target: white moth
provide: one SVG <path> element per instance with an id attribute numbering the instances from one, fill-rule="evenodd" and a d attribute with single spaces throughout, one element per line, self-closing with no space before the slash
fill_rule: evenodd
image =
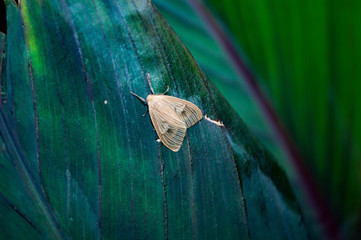
<path id="1" fill-rule="evenodd" d="M 148 110 L 143 116 L 149 111 L 150 118 L 160 140 L 166 147 L 175 152 L 179 151 L 185 136 L 186 129 L 192 126 L 202 119 L 203 115 L 200 109 L 194 104 L 188 101 L 174 97 L 165 95 L 169 89 L 169 85 L 163 94 L 154 94 L 154 91 L 151 85 L 149 72 L 147 76 L 148 81 L 152 94 L 148 95 L 145 100 L 136 94 L 132 92 L 131 93 L 148 106 Z"/>

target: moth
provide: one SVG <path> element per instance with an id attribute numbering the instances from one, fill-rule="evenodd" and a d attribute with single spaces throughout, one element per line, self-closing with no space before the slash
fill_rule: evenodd
<path id="1" fill-rule="evenodd" d="M 188 101 L 175 97 L 164 95 L 170 90 L 168 85 L 166 92 L 159 94 L 155 94 L 151 84 L 149 72 L 147 78 L 152 94 L 147 96 L 146 100 L 134 93 L 130 92 L 147 106 L 148 106 L 147 112 L 142 116 L 144 117 L 149 111 L 150 118 L 153 125 L 160 140 L 166 147 L 175 152 L 179 151 L 186 133 L 186 129 L 192 126 L 202 119 L 203 117 L 202 111 L 194 104 Z"/>

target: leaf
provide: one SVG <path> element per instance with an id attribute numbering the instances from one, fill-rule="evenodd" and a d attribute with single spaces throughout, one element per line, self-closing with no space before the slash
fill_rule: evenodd
<path id="1" fill-rule="evenodd" d="M 220 20 L 222 27 L 242 49 L 257 77 L 257 82 L 266 92 L 284 123 L 315 177 L 317 183 L 331 208 L 333 214 L 342 225 L 338 230 L 347 238 L 356 238 L 360 235 L 361 207 L 360 173 L 361 169 L 360 153 L 361 131 L 360 110 L 357 104 L 361 87 L 360 82 L 354 79 L 360 79 L 361 71 L 356 66 L 360 65 L 361 50 L 358 43 L 361 38 L 361 32 L 359 26 L 361 5 L 359 1 L 341 2 L 334 1 L 296 2 L 281 1 L 274 3 L 263 1 L 220 1 L 206 0 L 204 6 L 214 19 Z M 199 1 L 187 1 L 194 3 Z"/>
<path id="2" fill-rule="evenodd" d="M 7 1 L 8 34 L 6 38 L 6 55 L 2 57 L 6 71 L 1 76 L 1 87 L 6 89 L 6 101 L 1 103 L 0 131 L 2 138 L 0 200 L 1 213 L 8 217 L 0 219 L 1 233 L 8 239 L 37 238 L 91 239 L 96 238 L 155 238 L 183 239 L 198 238 L 247 239 L 251 238 L 304 239 L 309 235 L 301 212 L 285 174 L 270 154 L 254 137 L 236 113 L 201 71 L 188 51 L 150 2 L 142 1 L 41 1 L 23 0 L 18 7 L 11 1 Z M 175 153 L 156 141 L 156 135 L 149 119 L 140 117 L 147 110 L 129 91 L 145 96 L 150 93 L 146 78 L 147 71 L 151 76 L 155 92 L 162 92 L 169 85 L 169 94 L 192 102 L 211 118 L 223 121 L 224 129 L 204 120 L 189 129 L 180 151 Z"/>

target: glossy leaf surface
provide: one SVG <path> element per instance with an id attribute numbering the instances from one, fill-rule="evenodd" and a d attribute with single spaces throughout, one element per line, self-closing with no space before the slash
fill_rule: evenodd
<path id="1" fill-rule="evenodd" d="M 0 126 L 2 145 L 0 168 L 0 210 L 3 215 L 0 226 L 1 232 L 6 239 L 37 238 L 92 239 L 96 238 L 151 239 L 167 238 L 171 239 L 212 238 L 232 239 L 236 238 L 249 239 L 307 239 L 309 233 L 286 176 L 266 149 L 256 140 L 236 113 L 205 76 L 182 43 L 153 6 L 147 1 L 30 1 L 22 0 L 20 7 L 7 0 L 8 35 L 0 41 L 6 52 L 2 56 L 1 88 L 5 90 L 2 98 Z M 169 94 L 192 102 L 211 118 L 223 121 L 223 128 L 204 120 L 189 129 L 180 151 L 175 153 L 156 141 L 156 135 L 148 117 L 140 117 L 147 110 L 129 91 L 135 92 L 144 97 L 150 92 L 146 79 L 147 71 L 151 76 L 155 92 L 162 92 L 170 85 Z"/>
<path id="2" fill-rule="evenodd" d="M 206 0 L 204 2 L 215 18 L 219 19 L 242 48 L 258 77 L 258 82 L 268 95 L 304 158 L 328 204 L 340 225 L 345 238 L 357 238 L 360 234 L 361 214 L 361 177 L 361 111 L 360 107 L 361 73 L 359 66 L 361 62 L 361 48 L 359 43 L 361 39 L 360 17 L 361 5 L 360 1 L 283 1 L 271 2 L 267 1 L 231 0 L 222 1 Z"/>

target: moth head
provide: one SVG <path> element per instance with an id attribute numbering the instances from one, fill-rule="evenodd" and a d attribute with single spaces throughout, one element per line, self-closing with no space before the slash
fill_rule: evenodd
<path id="1" fill-rule="evenodd" d="M 153 100 L 154 98 L 154 94 L 149 94 L 146 99 L 146 101 L 149 105 L 149 102 Z"/>

